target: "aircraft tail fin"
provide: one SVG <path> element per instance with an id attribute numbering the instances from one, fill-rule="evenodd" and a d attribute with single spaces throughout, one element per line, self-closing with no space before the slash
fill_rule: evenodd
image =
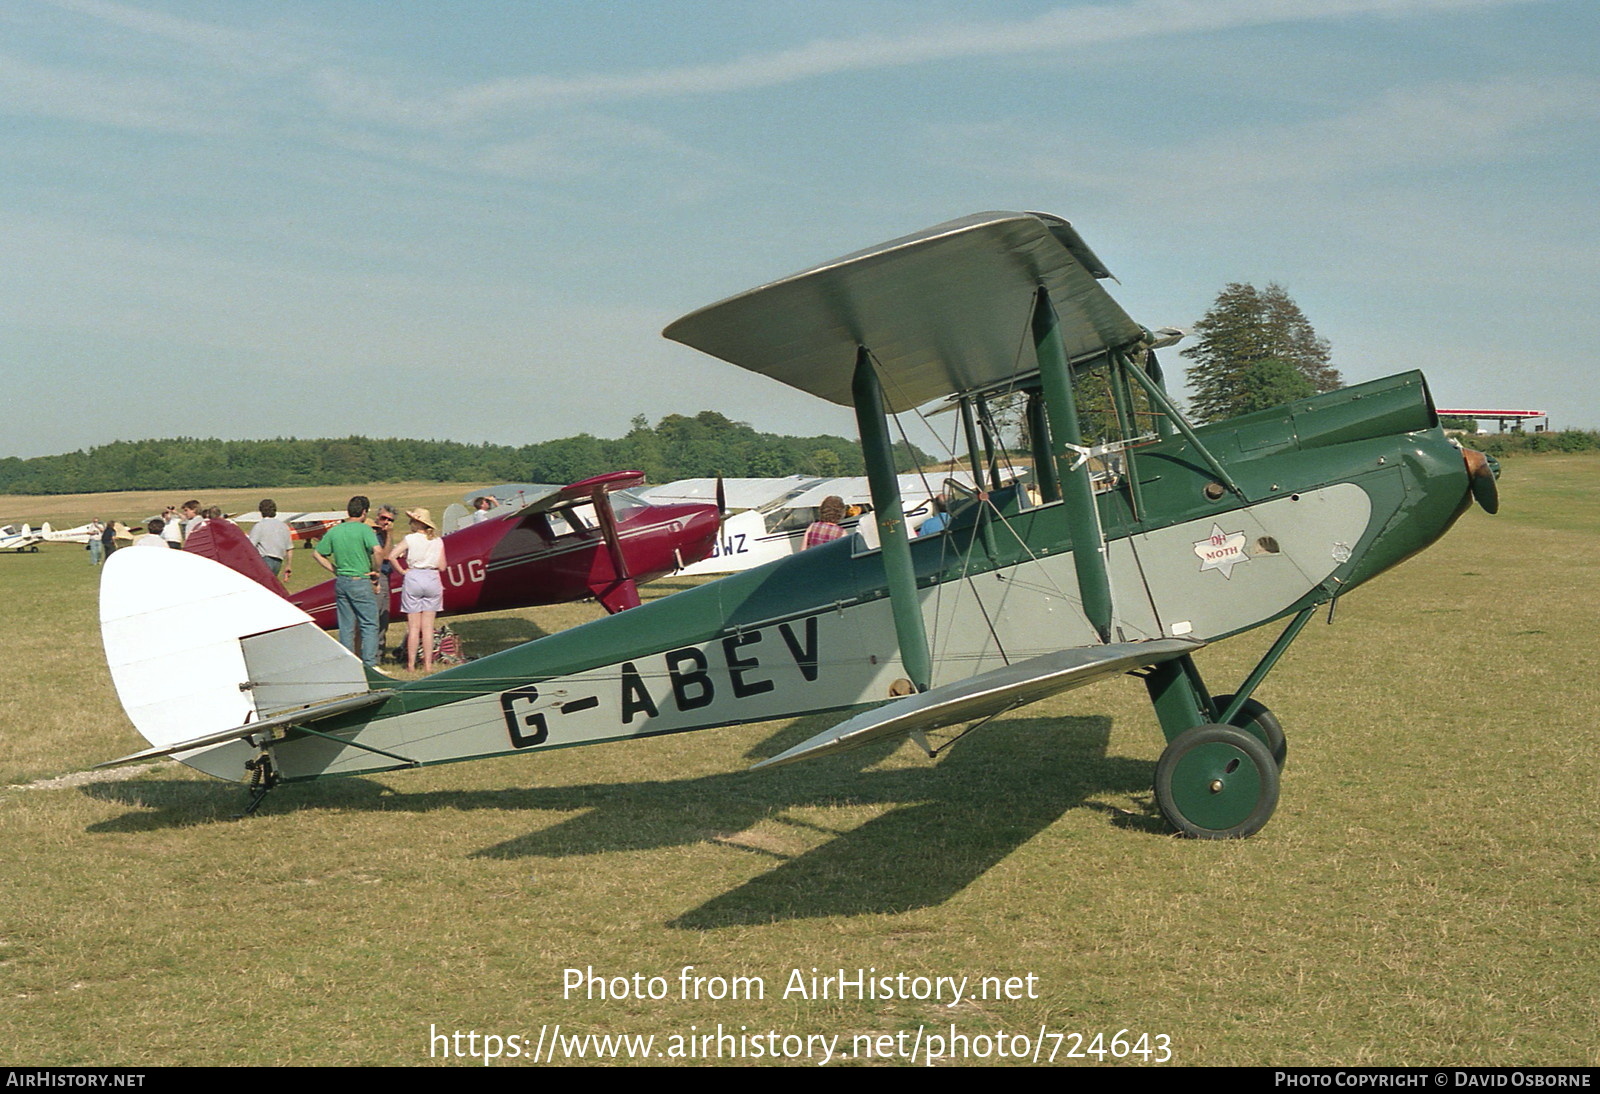
<path id="1" fill-rule="evenodd" d="M 196 528 L 188 537 L 184 545 L 184 550 L 216 561 L 286 599 L 289 595 L 288 590 L 267 566 L 260 553 L 238 526 L 227 520 L 212 520 Z"/>
<path id="2" fill-rule="evenodd" d="M 243 764 L 255 751 L 232 731 L 273 720 L 282 725 L 331 715 L 328 704 L 373 696 L 360 660 L 317 628 L 308 615 L 259 583 L 198 554 L 185 551 L 131 550 L 115 552 L 103 566 L 100 606 L 102 637 L 114 685 L 127 715 L 155 753 L 175 752 L 179 760 L 219 777 L 241 782 L 246 776 Z"/>

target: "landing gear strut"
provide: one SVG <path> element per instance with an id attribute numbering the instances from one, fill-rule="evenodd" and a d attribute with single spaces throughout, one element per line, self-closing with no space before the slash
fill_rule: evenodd
<path id="1" fill-rule="evenodd" d="M 1301 609 L 1235 693 L 1211 697 L 1191 657 L 1185 656 L 1154 667 L 1143 677 L 1168 743 L 1156 767 L 1155 796 L 1161 813 L 1180 833 L 1194 838 L 1221 839 L 1248 837 L 1266 825 L 1276 807 L 1287 746 L 1282 726 L 1270 710 L 1251 695 L 1312 616 L 1316 605 Z"/>
<path id="2" fill-rule="evenodd" d="M 1285 735 L 1280 722 L 1271 710 L 1257 700 L 1253 698 L 1246 700 L 1240 710 L 1228 724 L 1247 731 L 1265 744 L 1281 772 L 1286 763 L 1287 745 Z M 1219 713 L 1225 711 L 1232 702 L 1232 694 L 1214 697 L 1213 704 Z"/>

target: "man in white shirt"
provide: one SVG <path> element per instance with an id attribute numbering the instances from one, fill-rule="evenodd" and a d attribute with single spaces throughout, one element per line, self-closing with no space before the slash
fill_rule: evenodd
<path id="1" fill-rule="evenodd" d="M 197 499 L 184 502 L 180 509 L 182 520 L 183 537 L 186 542 L 188 537 L 205 519 L 200 514 L 200 504 Z"/>
<path id="2" fill-rule="evenodd" d="M 286 523 L 277 517 L 277 508 L 273 499 L 263 499 L 258 506 L 261 517 L 252 530 L 249 537 L 251 543 L 255 546 L 270 570 L 277 576 L 288 578 L 292 573 L 293 540 L 291 531 Z"/>

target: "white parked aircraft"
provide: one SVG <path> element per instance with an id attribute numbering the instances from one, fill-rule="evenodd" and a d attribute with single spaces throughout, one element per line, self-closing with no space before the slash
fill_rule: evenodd
<path id="1" fill-rule="evenodd" d="M 20 553 L 24 551 L 37 552 L 39 543 L 45 541 L 51 533 L 50 525 L 46 523 L 38 530 L 32 529 L 27 523 L 19 525 L 8 525 L 0 528 L 0 551 L 8 550 Z"/>
<path id="2" fill-rule="evenodd" d="M 856 531 L 862 515 L 873 509 L 867 477 L 832 478 L 795 476 L 771 479 L 729 479 L 722 482 L 728 515 L 711 557 L 677 571 L 685 577 L 738 572 L 802 551 L 806 529 L 816 520 L 822 500 L 835 495 L 857 511 L 842 524 L 847 532 Z M 973 492 L 972 480 L 968 472 L 957 471 L 945 476 L 906 474 L 897 477 L 907 527 L 913 529 L 930 516 L 933 496 Z M 718 480 L 703 478 L 682 480 L 638 491 L 654 503 L 715 500 Z M 1026 469 L 1007 467 L 1000 472 L 1007 483 Z M 875 532 L 871 522 L 860 526 L 869 535 Z"/>
<path id="3" fill-rule="evenodd" d="M 60 530 L 51 530 L 47 523 L 41 530 L 44 534 L 44 541 L 83 544 L 87 544 L 91 538 L 99 539 L 103 531 L 104 525 L 97 522 L 91 522 L 70 529 Z"/>

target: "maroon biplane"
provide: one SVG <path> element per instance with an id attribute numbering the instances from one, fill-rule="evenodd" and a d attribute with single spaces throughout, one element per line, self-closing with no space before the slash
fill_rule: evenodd
<path id="1" fill-rule="evenodd" d="M 613 472 L 554 489 L 523 507 L 447 533 L 443 615 L 483 612 L 595 598 L 611 613 L 639 605 L 637 583 L 652 580 L 709 556 L 716 541 L 720 513 L 712 504 L 650 504 L 627 490 L 645 483 L 642 472 Z M 223 563 L 281 594 L 312 617 L 318 626 L 328 629 L 337 626 L 332 580 L 292 594 L 269 571 L 243 533 L 229 522 L 212 522 L 193 533 L 184 547 Z M 400 618 L 401 572 L 390 574 L 391 616 Z M 396 540 L 404 533 L 402 514 Z"/>

